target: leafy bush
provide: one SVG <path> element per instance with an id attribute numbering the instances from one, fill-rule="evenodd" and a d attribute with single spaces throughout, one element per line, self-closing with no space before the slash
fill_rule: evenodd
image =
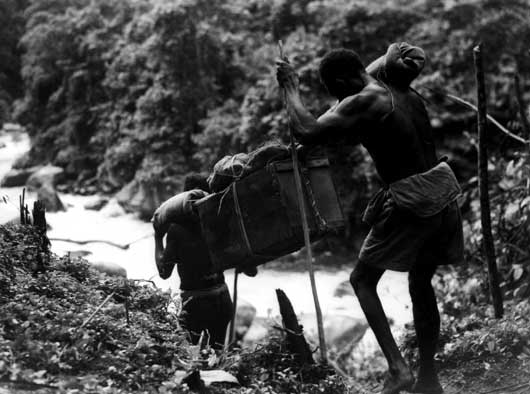
<path id="1" fill-rule="evenodd" d="M 110 278 L 91 269 L 85 261 L 53 257 L 46 272 L 35 274 L 32 270 L 32 262 L 39 251 L 31 226 L 0 227 L 2 233 L 0 239 L 2 255 L 0 276 L 1 278 L 7 263 L 16 267 L 16 276 L 10 279 L 9 297 L 5 297 L 0 305 L 0 379 L 28 381 L 65 388 L 77 385 L 83 387 L 88 379 L 93 379 L 92 383 L 99 391 L 112 389 L 135 390 L 151 390 L 172 377 L 175 371 L 181 364 L 179 360 L 186 360 L 189 356 L 186 349 L 188 345 L 176 317 L 166 310 L 169 295 L 154 289 L 118 278 Z M 129 309 L 130 325 L 126 322 L 125 295 L 129 296 Z M 2 298 L 6 295 L 6 289 L 2 288 Z M 101 310 L 93 315 L 99 305 Z M 107 303 L 102 302 L 111 295 Z"/>
<path id="2" fill-rule="evenodd" d="M 501 276 L 501 284 L 506 298 L 525 299 L 530 295 L 530 256 L 527 251 L 527 247 L 530 241 L 530 191 L 528 187 L 528 180 L 530 176 L 530 158 L 528 153 L 516 153 L 511 159 L 495 158 L 496 165 L 491 173 L 491 184 L 490 193 L 492 210 L 493 235 L 499 269 Z M 465 230 L 468 260 L 483 265 L 482 236 L 480 222 L 480 208 L 477 191 L 473 189 L 469 191 L 467 198 L 470 204 L 470 211 L 466 223 Z"/>
<path id="3" fill-rule="evenodd" d="M 246 385 L 252 387 L 248 394 L 268 393 L 272 394 L 298 392 L 309 393 L 335 393 L 347 391 L 347 386 L 340 376 L 331 368 L 318 365 L 299 365 L 295 360 L 292 354 L 288 353 L 285 347 L 284 339 L 276 333 L 272 333 L 267 342 L 255 351 L 250 352 L 246 351 L 241 354 L 241 359 L 237 373 L 239 379 Z"/>
<path id="4" fill-rule="evenodd" d="M 345 391 L 345 383 L 331 369 L 320 366 L 302 366 L 286 351 L 283 338 L 276 334 L 255 351 L 237 349 L 217 355 L 210 347 L 202 350 L 189 344 L 175 314 L 167 308 L 173 301 L 169 293 L 131 281 L 98 273 L 81 259 L 53 256 L 45 272 L 34 273 L 31 262 L 39 252 L 38 241 L 31 226 L 13 226 L 8 228 L 0 227 L 0 283 L 10 283 L 9 288 L 0 287 L 0 380 L 4 381 L 55 387 L 61 391 L 125 393 L 138 392 L 189 392 L 187 386 L 176 383 L 175 372 L 197 367 L 204 369 L 226 369 L 240 379 L 242 387 L 220 385 L 212 388 L 212 393 L 280 393 L 301 391 L 305 393 L 336 393 Z M 11 266 L 16 267 L 14 277 L 11 272 Z"/>
<path id="5" fill-rule="evenodd" d="M 506 301 L 505 316 L 500 320 L 493 317 L 492 307 L 488 303 L 487 277 L 483 267 L 471 266 L 459 273 L 455 271 L 445 273 L 435 278 L 435 289 L 438 295 L 442 324 L 437 360 L 441 368 L 449 368 L 460 367 L 475 361 L 484 369 L 484 363 L 506 362 L 517 359 L 521 355 L 530 358 L 530 343 L 529 306 L 527 301 Z M 412 325 L 407 325 L 401 346 L 407 360 L 413 366 L 417 366 L 417 346 L 416 335 Z"/>

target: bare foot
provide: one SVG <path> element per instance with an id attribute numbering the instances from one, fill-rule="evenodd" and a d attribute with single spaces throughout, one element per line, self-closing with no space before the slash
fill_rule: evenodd
<path id="1" fill-rule="evenodd" d="M 411 373 L 407 372 L 408 373 L 401 373 L 394 375 L 390 376 L 385 382 L 384 387 L 380 394 L 396 394 L 403 390 L 409 390 L 414 383 L 414 379 Z"/>
<path id="2" fill-rule="evenodd" d="M 413 393 L 432 394 L 443 394 L 443 389 L 436 377 L 429 379 L 425 379 L 419 378 L 414 384 L 411 390 L 409 390 Z"/>

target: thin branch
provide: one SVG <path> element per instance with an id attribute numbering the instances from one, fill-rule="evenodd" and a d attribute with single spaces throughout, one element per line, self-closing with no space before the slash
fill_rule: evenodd
<path id="1" fill-rule="evenodd" d="M 478 108 L 474 104 L 455 95 L 441 91 L 440 89 L 434 89 L 430 87 L 422 85 L 422 87 L 436 94 L 440 94 L 478 113 Z M 500 124 L 493 116 L 487 114 L 487 119 L 493 123 L 501 132 L 523 144 L 530 144 L 530 140 L 526 140 L 523 138 L 513 133 Z"/>
<path id="2" fill-rule="evenodd" d="M 80 330 L 81 329 L 88 324 L 99 311 L 112 297 L 116 292 L 116 288 L 112 293 L 108 295 L 105 299 L 96 309 L 83 323 L 76 331 Z"/>
<path id="3" fill-rule="evenodd" d="M 526 140 L 519 136 L 511 132 L 503 126 L 494 118 L 488 114 L 487 119 L 493 123 L 497 128 L 510 137 L 524 144 L 530 144 L 530 140 Z M 444 95 L 453 100 L 477 112 L 478 112 L 478 108 L 471 103 L 461 98 L 451 94 L 444 93 Z"/>
<path id="4" fill-rule="evenodd" d="M 103 240 L 75 240 L 67 238 L 49 238 L 49 240 L 66 242 L 79 244 L 83 245 L 89 243 L 104 243 L 114 247 L 119 248 L 123 250 L 128 250 L 131 245 L 139 241 L 149 237 L 154 234 L 151 232 L 134 240 L 128 243 L 124 244 L 119 244 L 111 241 Z"/>
<path id="5" fill-rule="evenodd" d="M 125 244 L 123 245 L 115 243 L 110 241 L 104 240 L 75 240 L 67 238 L 49 238 L 51 242 L 52 241 L 60 241 L 65 242 L 74 243 L 82 245 L 89 243 L 104 243 L 114 247 L 119 248 L 123 250 L 127 250 L 129 248 L 129 244 Z"/>
<path id="6" fill-rule="evenodd" d="M 527 383 L 523 384 L 514 384 L 498 388 L 492 390 L 479 393 L 480 394 L 489 394 L 501 391 L 507 390 L 512 391 L 519 390 L 526 387 L 530 386 L 530 383 Z"/>
<path id="7" fill-rule="evenodd" d="M 53 389 L 57 390 L 59 387 L 57 386 L 45 384 L 36 383 L 29 381 L 23 379 L 11 380 L 5 378 L 1 378 L 0 383 L 14 386 L 14 388 L 22 390 L 28 390 L 32 391 L 47 388 Z"/>

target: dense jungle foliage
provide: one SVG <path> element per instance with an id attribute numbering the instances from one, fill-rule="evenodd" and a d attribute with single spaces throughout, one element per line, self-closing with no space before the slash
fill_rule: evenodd
<path id="1" fill-rule="evenodd" d="M 528 388 L 530 355 L 528 298 L 530 294 L 530 161 L 528 144 L 521 144 L 489 124 L 490 178 L 494 239 L 507 310 L 504 320 L 491 319 L 481 241 L 476 165 L 475 113 L 445 95 L 452 94 L 474 103 L 475 93 L 472 48 L 480 41 L 484 46 L 489 112 L 514 133 L 528 141 L 530 131 L 525 125 L 530 99 L 530 4 L 525 0 L 275 0 L 0 0 L 0 123 L 13 120 L 25 126 L 32 139 L 32 150 L 16 162 L 17 168 L 48 162 L 66 168 L 66 189 L 81 193 L 112 193 L 140 184 L 165 198 L 180 190 L 183 176 L 190 171 L 211 171 L 213 164 L 223 155 L 252 150 L 271 138 L 286 139 L 287 121 L 273 71 L 278 39 L 300 74 L 306 104 L 317 116 L 332 104 L 317 75 L 318 60 L 330 48 L 344 46 L 357 50 L 366 64 L 383 54 L 391 42 L 405 40 L 427 50 L 428 64 L 413 86 L 426 100 L 441 155 L 446 154 L 462 185 L 467 265 L 442 271 L 435 279 L 443 316 L 442 347 L 438 358 L 449 393 L 466 393 L 465 386 L 484 380 L 492 384 Z M 107 278 L 89 269 L 85 262 L 53 257 L 44 272 L 35 272 L 35 238 L 30 229 L 2 227 L 0 235 L 0 382 L 6 380 L 60 388 L 64 392 L 88 389 L 97 392 L 126 392 L 175 389 L 174 373 L 198 361 L 166 308 L 170 296 L 145 286 Z M 272 341 L 253 354 L 235 354 L 224 360 L 214 359 L 212 367 L 226 369 L 239 377 L 244 387 L 218 392 L 343 392 L 344 381 L 328 370 L 302 371 L 282 351 L 281 342 Z M 344 208 L 351 222 L 343 238 L 323 248 L 351 247 L 362 237 L 361 214 L 368 199 L 379 186 L 374 169 L 363 148 L 329 146 L 327 153 L 334 162 Z M 370 358 L 351 360 L 341 367 L 356 380 L 353 392 L 374 391 L 361 385 L 383 375 L 382 355 L 377 354 Z M 403 341 L 407 357 L 411 359 L 415 342 L 410 330 Z M 114 294 L 101 313 L 89 320 L 92 312 L 109 294 Z M 130 295 L 130 327 L 125 322 L 124 292 Z M 514 77 L 520 80 L 518 95 Z M 127 368 L 126 377 L 117 371 Z"/>
<path id="2" fill-rule="evenodd" d="M 12 106 L 15 99 L 23 95 L 23 84 L 21 76 L 21 51 L 18 45 L 20 38 L 24 31 L 25 20 L 23 14 L 24 9 L 28 5 L 28 1 L 24 0 L 2 0 L 0 3 L 0 65 L 0 127 L 5 122 L 11 120 L 12 116 Z"/>
<path id="3" fill-rule="evenodd" d="M 253 149 L 272 137 L 286 138 L 287 122 L 273 72 L 274 59 L 278 56 L 277 40 L 284 40 L 286 52 L 299 71 L 306 103 L 315 114 L 322 113 L 332 103 L 316 75 L 319 58 L 330 48 L 342 46 L 356 49 L 367 64 L 381 55 L 391 42 L 405 40 L 424 47 L 430 61 L 414 85 L 427 99 L 443 153 L 448 153 L 461 180 L 472 175 L 475 152 L 473 145 L 461 132 L 473 130 L 474 114 L 443 95 L 448 92 L 473 102 L 474 86 L 471 48 L 479 41 L 484 42 L 491 112 L 517 132 L 522 129 L 512 83 L 514 73 L 519 70 L 524 92 L 530 67 L 530 57 L 525 44 L 530 37 L 530 6 L 523 0 L 502 1 L 496 0 L 467 1 L 417 0 L 383 1 L 304 0 L 288 1 L 216 1 L 125 0 L 109 1 L 58 0 L 15 2 L 2 0 L 5 35 L 2 45 L 14 61 L 1 63 L 6 70 L 0 70 L 1 96 L 18 98 L 13 115 L 32 135 L 33 147 L 29 155 L 17 162 L 18 167 L 47 162 L 64 167 L 77 192 L 116 191 L 133 181 L 157 188 L 166 197 L 179 190 L 183 175 L 192 170 L 210 171 L 215 162 L 224 155 Z M 359 223 L 359 213 L 368 195 L 377 185 L 374 172 L 361 148 L 345 152 L 334 146 L 329 152 L 339 169 L 344 204 L 354 226 Z M 492 130 L 492 139 L 503 151 L 518 144 Z M 3 112 L 8 112 L 9 104 L 2 104 Z"/>
<path id="4" fill-rule="evenodd" d="M 478 42 L 483 42 L 490 113 L 512 131 L 527 140 L 530 136 L 521 115 L 528 115 L 530 56 L 526 43 L 530 41 L 530 4 L 524 0 L 406 0 L 392 1 L 298 0 L 292 1 L 192 0 L 184 1 L 162 0 L 76 0 L 16 1 L 0 0 L 2 38 L 0 53 L 8 60 L 0 66 L 0 118 L 13 118 L 25 126 L 32 137 L 32 150 L 14 165 L 24 167 L 47 162 L 66 168 L 68 189 L 81 193 L 110 192 L 141 187 L 160 201 L 181 190 L 182 177 L 190 171 L 211 171 L 213 164 L 224 155 L 251 150 L 273 137 L 286 139 L 287 122 L 274 74 L 274 60 L 278 55 L 277 40 L 283 40 L 285 51 L 298 70 L 306 103 L 316 116 L 326 110 L 332 102 L 319 81 L 317 70 L 320 57 L 330 48 L 343 46 L 357 50 L 366 64 L 383 54 L 390 43 L 402 40 L 424 47 L 428 57 L 427 67 L 413 85 L 426 99 L 441 155 L 446 153 L 465 190 L 463 210 L 467 220 L 468 253 L 480 259 L 476 167 L 475 113 L 445 95 L 450 93 L 474 103 L 475 91 L 472 49 Z M 502 262 L 510 262 L 505 273 L 517 282 L 525 279 L 528 256 L 525 244 L 528 240 L 528 147 L 489 126 L 496 239 Z M 327 248 L 357 247 L 363 233 L 360 217 L 369 197 L 379 186 L 375 170 L 362 147 L 328 146 L 327 153 L 333 162 L 344 209 L 350 221 L 344 236 Z M 519 96 L 514 85 L 514 76 L 519 75 Z"/>

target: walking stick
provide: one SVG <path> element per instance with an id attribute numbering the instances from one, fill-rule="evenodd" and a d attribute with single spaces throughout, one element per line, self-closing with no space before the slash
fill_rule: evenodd
<path id="1" fill-rule="evenodd" d="M 229 332 L 228 345 L 230 346 L 234 340 L 235 334 L 235 322 L 237 311 L 237 300 L 238 294 L 237 290 L 238 284 L 238 271 L 239 270 L 235 269 L 234 277 L 233 290 L 233 314 L 232 319 L 230 323 L 230 328 Z"/>
<path id="2" fill-rule="evenodd" d="M 300 173 L 298 157 L 297 155 L 293 131 L 289 124 L 290 146 L 297 196 L 303 231 L 305 248 L 306 248 L 307 266 L 309 274 L 316 315 L 319 340 L 320 352 L 322 361 L 324 364 L 328 364 L 327 351 L 323 326 L 323 320 L 316 285 L 312 261 L 313 261 L 311 245 L 309 233 L 309 227 L 306 214 L 306 209 Z M 280 40 L 278 43 L 279 47 L 280 57 L 284 58 L 282 43 Z M 285 91 L 283 90 L 283 97 L 286 108 L 287 106 Z"/>

